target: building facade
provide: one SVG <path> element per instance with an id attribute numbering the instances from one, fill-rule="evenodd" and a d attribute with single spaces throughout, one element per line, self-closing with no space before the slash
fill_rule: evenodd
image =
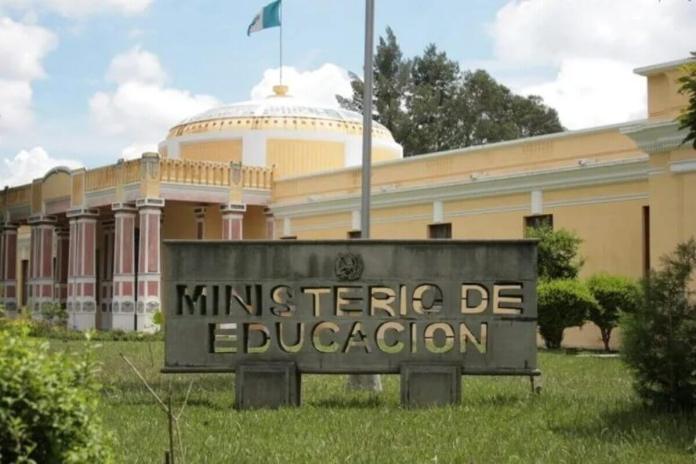
<path id="1" fill-rule="evenodd" d="M 152 315 L 160 309 L 161 241 L 165 239 L 344 239 L 359 236 L 362 116 L 353 112 L 320 107 L 289 97 L 285 87 L 277 86 L 270 98 L 217 108 L 191 118 L 172 128 L 157 152 L 96 169 L 55 169 L 28 185 L 6 188 L 0 197 L 2 228 L 0 247 L 0 275 L 3 303 L 10 310 L 28 306 L 37 317 L 51 304 L 66 306 L 71 327 L 153 331 Z M 373 129 L 374 162 L 371 236 L 377 238 L 522 239 L 527 226 L 543 223 L 575 231 L 582 237 L 583 276 L 602 271 L 639 278 L 680 242 L 696 235 L 696 151 L 681 143 L 685 135 L 674 120 L 688 100 L 678 93 L 678 78 L 688 59 L 641 68 L 635 71 L 646 78 L 648 91 L 648 119 L 405 158 L 388 130 L 375 122 Z M 601 345 L 597 329 L 587 327 L 570 333 L 569 343 L 585 346 Z"/>

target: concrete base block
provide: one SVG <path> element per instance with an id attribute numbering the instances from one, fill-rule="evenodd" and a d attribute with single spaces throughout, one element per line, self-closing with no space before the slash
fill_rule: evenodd
<path id="1" fill-rule="evenodd" d="M 153 313 L 144 313 L 138 312 L 136 315 L 136 331 L 140 332 L 153 333 L 158 332 L 158 326 L 153 323 Z"/>
<path id="2" fill-rule="evenodd" d="M 82 331 L 92 330 L 96 328 L 96 316 L 94 312 L 74 312 L 69 314 L 68 324 L 69 328 L 70 328 Z"/>
<path id="3" fill-rule="evenodd" d="M 110 313 L 108 312 L 102 312 L 101 314 L 99 331 L 100 330 L 104 330 L 105 331 L 112 330 L 112 317 Z"/>
<path id="4" fill-rule="evenodd" d="M 293 406 L 299 406 L 301 402 L 301 376 L 294 363 L 270 363 L 244 364 L 239 366 L 236 372 L 235 383 L 235 409 L 275 408 Z"/>
<path id="5" fill-rule="evenodd" d="M 120 330 L 128 332 L 135 330 L 135 317 L 133 313 L 115 313 L 111 312 L 111 330 Z"/>
<path id="6" fill-rule="evenodd" d="M 403 407 L 423 407 L 442 406 L 459 404 L 461 396 L 461 368 L 457 365 L 421 364 L 403 364 L 400 371 L 401 379 L 401 403 Z"/>

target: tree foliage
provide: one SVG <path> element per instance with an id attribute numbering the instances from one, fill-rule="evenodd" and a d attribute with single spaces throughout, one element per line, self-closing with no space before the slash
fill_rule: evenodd
<path id="1" fill-rule="evenodd" d="M 679 78 L 680 87 L 679 92 L 688 96 L 688 104 L 679 117 L 680 124 L 679 129 L 685 129 L 687 133 L 683 143 L 691 143 L 694 149 L 696 149 L 696 63 L 690 63 L 684 66 L 685 75 Z M 692 56 L 696 57 L 696 52 L 692 52 Z"/>
<path id="2" fill-rule="evenodd" d="M 622 323 L 623 347 L 622 352 L 625 360 L 635 373 L 635 389 L 647 403 L 675 409 L 696 409 L 696 332 L 696 310 L 695 293 L 693 289 L 696 265 L 696 241 L 692 239 L 688 242 L 678 245 L 674 253 L 662 259 L 662 270 L 652 272 L 644 282 L 644 299 L 635 312 L 627 314 Z"/>
<path id="3" fill-rule="evenodd" d="M 556 349 L 561 347 L 564 330 L 569 327 L 580 326 L 587 319 L 589 312 L 596 309 L 597 303 L 585 284 L 579 280 L 565 279 L 557 280 L 542 280 L 538 286 L 538 324 L 540 333 L 544 339 L 547 348 Z"/>
<path id="4" fill-rule="evenodd" d="M 98 387 L 92 379 L 93 363 L 88 359 L 64 353 L 50 353 L 47 344 L 28 337 L 26 333 L 14 324 L 5 324 L 0 329 L 0 463 L 79 463 L 94 462 L 107 463 L 113 461 L 110 450 L 105 444 L 97 414 Z"/>
<path id="5" fill-rule="evenodd" d="M 404 149 L 405 155 L 408 156 L 562 131 L 557 112 L 545 105 L 540 97 L 515 95 L 483 70 L 462 71 L 457 63 L 432 44 L 427 46 L 421 56 L 405 59 L 392 29 L 387 28 L 385 37 L 380 37 L 374 61 L 374 97 L 375 119 L 387 127 Z M 364 84 L 357 75 L 351 73 L 352 98 L 336 96 L 342 107 L 361 112 Z"/>
<path id="6" fill-rule="evenodd" d="M 600 330 L 605 350 L 609 351 L 612 330 L 617 327 L 621 313 L 631 313 L 635 312 L 641 301 L 640 289 L 636 282 L 629 278 L 601 273 L 594 275 L 587 280 L 587 286 L 599 304 L 589 311 L 589 318 Z"/>
<path id="7" fill-rule="evenodd" d="M 540 279 L 572 279 L 576 278 L 584 262 L 578 255 L 580 245 L 583 241 L 576 233 L 564 229 L 554 230 L 550 227 L 529 228 L 526 234 L 528 238 L 535 238 L 539 240 L 538 249 L 538 275 Z"/>

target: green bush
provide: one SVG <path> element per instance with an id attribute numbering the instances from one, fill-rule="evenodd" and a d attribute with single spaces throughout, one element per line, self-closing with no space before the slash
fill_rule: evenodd
<path id="1" fill-rule="evenodd" d="M 621 313 L 634 313 L 641 300 L 640 289 L 636 282 L 629 278 L 605 274 L 597 274 L 587 279 L 587 286 L 599 304 L 589 311 L 589 318 L 600 330 L 603 343 L 606 351 L 609 351 L 609 347 L 612 330 L 617 327 Z"/>
<path id="2" fill-rule="evenodd" d="M 583 264 L 583 260 L 578 257 L 579 247 L 582 241 L 576 233 L 563 229 L 555 231 L 549 227 L 541 227 L 537 228 L 528 228 L 526 235 L 529 238 L 535 238 L 539 240 L 538 249 L 538 274 L 540 279 L 572 279 L 576 278 Z"/>
<path id="3" fill-rule="evenodd" d="M 106 444 L 97 413 L 98 386 L 93 381 L 94 364 L 88 357 L 49 352 L 48 344 L 29 337 L 21 327 L 6 326 L 0 330 L 0 463 L 62 463 L 113 462 L 111 452 Z"/>
<path id="4" fill-rule="evenodd" d="M 72 329 L 43 320 L 37 320 L 21 316 L 14 319 L 0 317 L 0 330 L 4 327 L 10 327 L 21 328 L 26 331 L 28 336 L 33 337 L 64 340 L 62 341 L 77 341 L 85 339 L 85 332 Z M 153 334 L 141 332 L 128 332 L 121 330 L 110 330 L 108 331 L 93 331 L 90 335 L 90 339 L 94 341 L 162 341 L 164 338 L 164 333 L 158 332 Z"/>
<path id="5" fill-rule="evenodd" d="M 688 289 L 693 282 L 696 259 L 696 241 L 692 240 L 679 245 L 673 254 L 662 259 L 662 270 L 652 272 L 643 285 L 644 299 L 635 312 L 629 313 L 622 319 L 623 351 L 624 359 L 634 372 L 636 390 L 647 403 L 675 409 L 694 409 L 696 405 L 696 307 L 693 290 Z"/>
<path id="6" fill-rule="evenodd" d="M 587 287 L 581 281 L 566 279 L 559 280 L 541 281 L 538 286 L 538 324 L 540 333 L 544 339 L 547 348 L 556 349 L 561 347 L 564 330 L 569 327 L 582 325 L 591 310 L 595 309 L 597 303 Z"/>

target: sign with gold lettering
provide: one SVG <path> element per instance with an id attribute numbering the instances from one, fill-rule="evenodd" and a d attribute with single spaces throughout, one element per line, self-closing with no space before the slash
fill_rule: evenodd
<path id="1" fill-rule="evenodd" d="M 405 365 L 448 365 L 463 374 L 533 375 L 536 371 L 536 241 L 407 241 L 352 240 L 346 241 L 246 241 L 242 242 L 166 241 L 164 246 L 165 372 L 234 372 L 242 365 L 265 363 L 290 363 L 297 373 L 400 373 Z"/>

